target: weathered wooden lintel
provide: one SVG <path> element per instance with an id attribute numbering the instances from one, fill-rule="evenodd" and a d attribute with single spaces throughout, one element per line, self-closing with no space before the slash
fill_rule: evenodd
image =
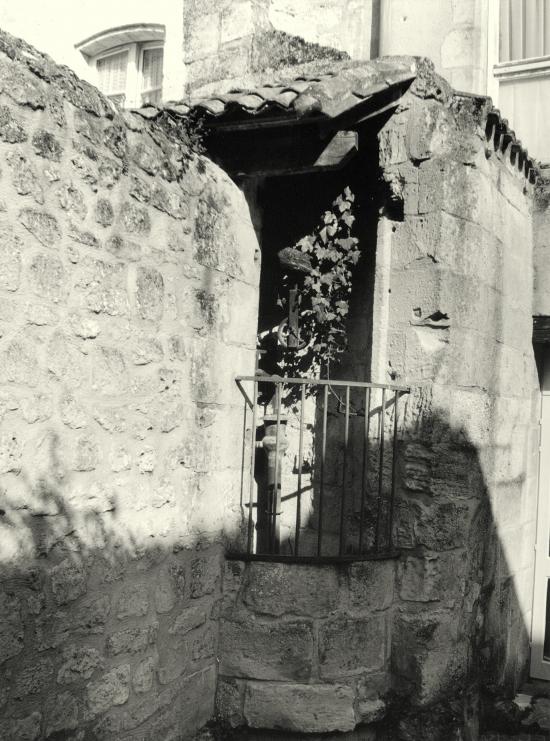
<path id="1" fill-rule="evenodd" d="M 324 137 L 319 131 L 310 127 L 301 127 L 293 129 L 289 128 L 264 130 L 251 133 L 221 131 L 210 137 L 207 144 L 209 154 L 230 176 L 242 178 L 303 174 L 331 170 L 339 170 L 358 152 L 358 135 L 356 131 L 335 131 Z"/>

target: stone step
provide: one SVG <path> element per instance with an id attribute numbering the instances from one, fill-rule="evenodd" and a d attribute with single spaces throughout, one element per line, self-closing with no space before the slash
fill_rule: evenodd
<path id="1" fill-rule="evenodd" d="M 287 731 L 280 731 L 238 728 L 233 731 L 210 728 L 203 729 L 194 737 L 193 741 L 391 741 L 384 735 L 379 735 L 375 728 L 366 726 L 344 733 L 312 734 L 294 733 Z"/>

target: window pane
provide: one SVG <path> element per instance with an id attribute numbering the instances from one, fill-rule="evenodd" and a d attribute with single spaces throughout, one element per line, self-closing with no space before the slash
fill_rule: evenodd
<path id="1" fill-rule="evenodd" d="M 550 53 L 548 36 L 550 0 L 500 0 L 500 61 L 502 62 L 533 58 Z"/>
<path id="2" fill-rule="evenodd" d="M 148 90 L 157 89 L 162 87 L 163 68 L 163 48 L 145 49 L 143 53 L 142 70 L 142 90 Z"/>
<path id="3" fill-rule="evenodd" d="M 126 85 L 128 58 L 128 51 L 116 54 L 97 60 L 97 66 L 100 90 L 106 95 L 125 93 L 126 89 Z"/>
<path id="4" fill-rule="evenodd" d="M 157 105 L 162 102 L 162 98 L 161 89 L 152 90 L 142 94 L 141 96 L 142 104 L 146 104 L 149 103 Z"/>

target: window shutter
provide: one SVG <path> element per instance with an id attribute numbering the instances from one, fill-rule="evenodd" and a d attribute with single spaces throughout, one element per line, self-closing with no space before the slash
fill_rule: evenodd
<path id="1" fill-rule="evenodd" d="M 102 58 L 97 61 L 97 67 L 99 82 L 99 88 L 105 95 L 112 96 L 118 96 L 126 92 L 126 88 L 128 61 L 128 52 L 125 51 L 120 53 L 111 55 L 107 57 Z"/>
<path id="2" fill-rule="evenodd" d="M 505 62 L 538 57 L 550 54 L 550 0 L 500 0 L 500 61 Z"/>

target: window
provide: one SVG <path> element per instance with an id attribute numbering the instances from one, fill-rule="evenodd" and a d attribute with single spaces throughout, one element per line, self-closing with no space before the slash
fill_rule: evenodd
<path id="1" fill-rule="evenodd" d="M 160 103 L 162 99 L 163 57 L 163 48 L 157 45 L 153 46 L 149 44 L 131 44 L 127 48 L 96 58 L 97 83 L 100 90 L 108 97 L 122 107 L 140 106 L 147 103 Z"/>
<path id="2" fill-rule="evenodd" d="M 163 49 L 159 47 L 143 49 L 141 63 L 141 101 L 143 104 L 148 103 L 160 103 L 162 95 L 163 59 Z"/>
<path id="3" fill-rule="evenodd" d="M 122 107 L 137 107 L 147 103 L 159 104 L 162 100 L 163 66 L 163 50 L 165 35 L 164 26 L 157 24 L 134 24 L 115 28 L 95 35 L 76 45 L 77 49 L 84 55 L 95 74 L 95 83 L 105 95 Z"/>
<path id="4" fill-rule="evenodd" d="M 104 94 L 122 106 L 124 106 L 127 86 L 128 56 L 128 50 L 123 52 L 115 53 L 98 59 L 96 65 L 98 76 L 98 86 Z"/>
<path id="5" fill-rule="evenodd" d="M 500 46 L 499 61 L 504 62 L 535 58 L 550 55 L 550 0 L 500 0 Z"/>

